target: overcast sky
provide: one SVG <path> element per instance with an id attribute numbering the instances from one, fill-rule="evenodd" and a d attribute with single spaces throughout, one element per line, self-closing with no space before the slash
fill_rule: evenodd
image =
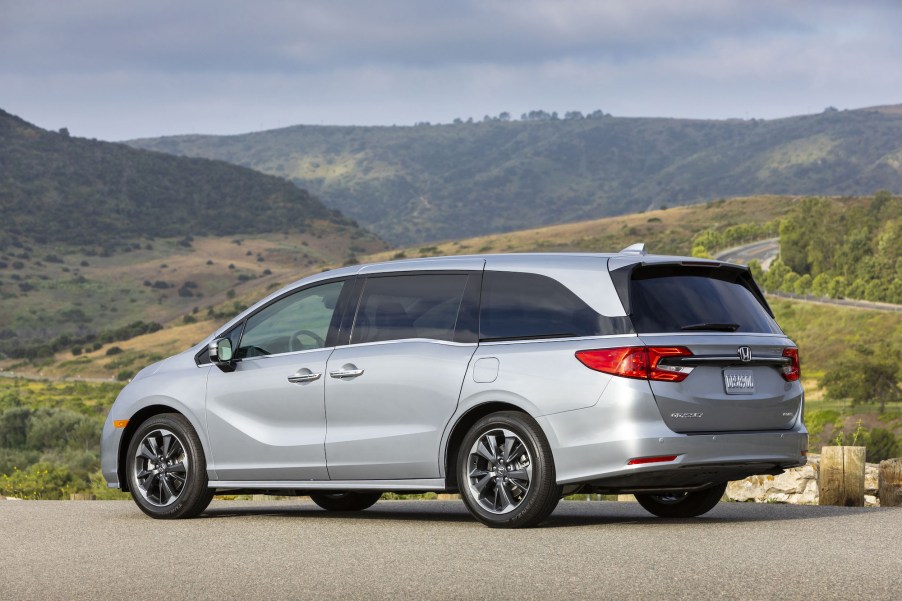
<path id="1" fill-rule="evenodd" d="M 301 124 L 407 124 L 530 111 L 603 110 L 614 115 L 716 118 L 771 118 L 822 111 L 828 104 L 842 109 L 902 102 L 902 2 L 841 1 L 695 0 L 245 0 L 0 0 L 0 107 L 50 130 L 66 126 L 75 135 L 111 140 L 183 133 L 236 133 Z"/>

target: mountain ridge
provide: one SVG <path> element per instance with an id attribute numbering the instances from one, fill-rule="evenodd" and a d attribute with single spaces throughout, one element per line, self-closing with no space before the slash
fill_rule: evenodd
<path id="1" fill-rule="evenodd" d="M 216 158 L 284 177 L 320 195 L 325 201 L 396 244 L 453 239 L 714 200 L 718 198 L 759 194 L 819 195 L 865 195 L 880 189 L 902 190 L 902 104 L 767 120 L 713 120 L 608 116 L 559 120 L 501 121 L 417 126 L 340 126 L 304 125 L 231 136 L 186 135 L 128 141 L 129 145 L 182 155 Z"/>
<path id="2" fill-rule="evenodd" d="M 0 250 L 14 239 L 98 247 L 140 237 L 162 237 L 245 234 L 278 231 L 304 232 L 315 219 L 356 230 L 357 225 L 334 209 L 326 208 L 312 194 L 278 178 L 222 161 L 182 157 L 134 148 L 128 145 L 71 137 L 64 128 L 58 132 L 47 131 L 0 109 L 0 209 L 6 220 L 0 236 Z"/>

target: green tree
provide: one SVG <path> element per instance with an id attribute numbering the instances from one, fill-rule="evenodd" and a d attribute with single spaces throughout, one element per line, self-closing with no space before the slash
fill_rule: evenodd
<path id="1" fill-rule="evenodd" d="M 827 397 L 833 400 L 849 400 L 853 405 L 866 404 L 878 404 L 880 413 L 884 413 L 886 404 L 902 401 L 902 391 L 899 387 L 899 357 L 889 353 L 885 356 L 877 357 L 872 350 L 862 350 L 848 354 L 830 371 L 823 378 L 821 384 L 826 389 Z"/>
<path id="2" fill-rule="evenodd" d="M 802 295 L 808 294 L 811 290 L 812 282 L 812 278 L 810 274 L 803 274 L 795 283 L 792 292 Z"/>

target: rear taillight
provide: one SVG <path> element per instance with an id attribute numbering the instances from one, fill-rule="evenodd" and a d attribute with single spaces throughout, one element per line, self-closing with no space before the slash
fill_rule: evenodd
<path id="1" fill-rule="evenodd" d="M 591 369 L 617 376 L 640 379 L 680 382 L 688 376 L 693 368 L 676 365 L 662 364 L 662 360 L 668 357 L 681 356 L 691 356 L 692 352 L 684 347 L 618 347 L 617 348 L 586 350 L 576 352 L 576 358 L 582 363 Z"/>
<path id="2" fill-rule="evenodd" d="M 799 352 L 797 348 L 784 348 L 782 355 L 790 359 L 790 364 L 782 367 L 781 370 L 781 374 L 784 380 L 789 381 L 796 381 L 800 379 L 800 365 Z"/>

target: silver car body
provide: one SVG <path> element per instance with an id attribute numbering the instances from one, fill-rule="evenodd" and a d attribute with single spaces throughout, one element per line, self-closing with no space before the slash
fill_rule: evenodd
<path id="1" fill-rule="evenodd" d="M 218 489 L 439 491 L 456 489 L 452 467 L 460 434 L 477 414 L 508 408 L 527 412 L 540 426 L 552 448 L 557 482 L 571 491 L 586 487 L 603 492 L 689 490 L 758 473 L 780 473 L 784 468 L 804 464 L 809 436 L 802 420 L 803 392 L 799 381 L 785 382 L 772 367 L 755 367 L 756 391 L 737 396 L 723 395 L 722 366 L 697 366 L 686 382 L 676 383 L 618 377 L 589 369 L 573 356 L 580 350 L 649 345 L 681 345 L 698 355 L 736 359 L 739 346 L 759 360 L 775 361 L 792 342 L 775 327 L 775 333 L 702 332 L 616 333 L 603 336 L 460 342 L 428 339 L 407 339 L 335 346 L 243 359 L 231 373 L 195 359 L 215 338 L 293 289 L 342 278 L 355 282 L 378 273 L 517 272 L 545 275 L 566 286 L 601 316 L 629 323 L 623 299 L 611 274 L 618 269 L 659 264 L 699 264 L 699 260 L 624 252 L 617 254 L 527 254 L 429 258 L 347 267 L 307 277 L 265 298 L 190 349 L 144 369 L 123 389 L 106 420 L 102 437 L 102 469 L 109 486 L 127 488 L 123 457 L 132 428 L 146 416 L 164 412 L 181 412 L 197 431 L 206 459 L 210 486 Z M 634 458 L 674 456 L 672 461 L 630 464 Z M 286 377 L 298 374 L 309 379 L 303 383 L 289 382 Z M 118 420 L 130 420 L 127 428 L 113 426 Z M 706 266 L 726 266 L 712 260 Z"/>

